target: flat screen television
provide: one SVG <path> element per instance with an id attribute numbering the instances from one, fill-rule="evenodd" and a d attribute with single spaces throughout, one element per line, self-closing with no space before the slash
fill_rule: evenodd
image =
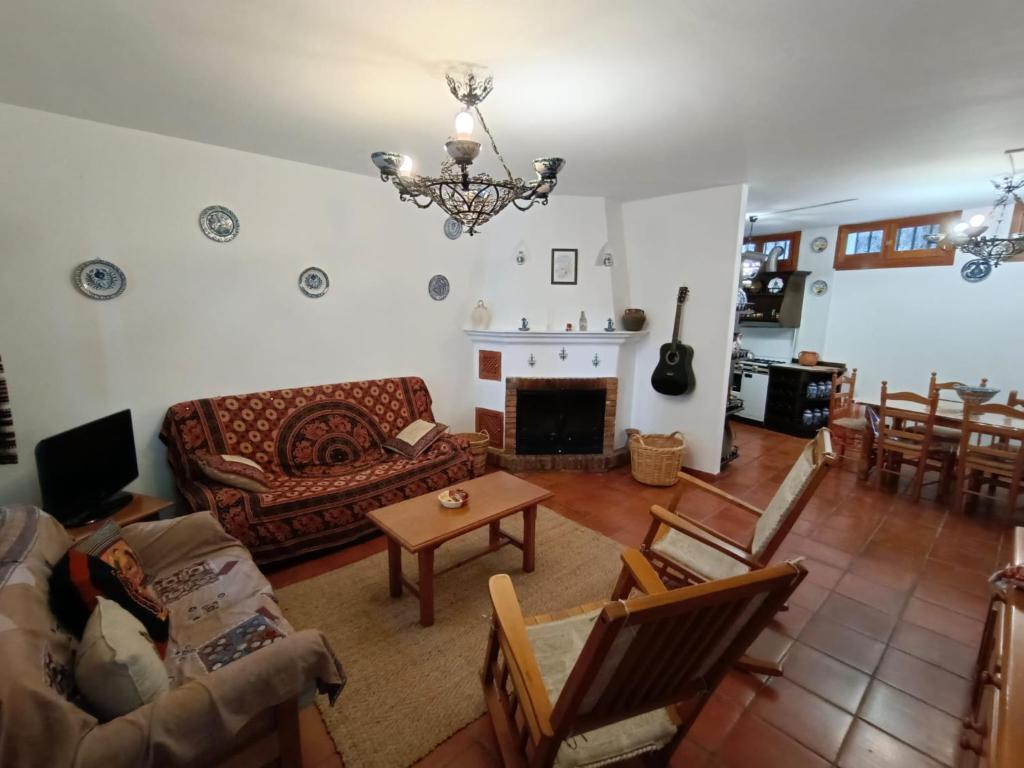
<path id="1" fill-rule="evenodd" d="M 124 410 L 39 441 L 35 449 L 37 472 L 45 510 L 67 526 L 82 525 L 111 515 L 131 500 L 131 494 L 118 492 L 139 476 L 130 410 Z"/>

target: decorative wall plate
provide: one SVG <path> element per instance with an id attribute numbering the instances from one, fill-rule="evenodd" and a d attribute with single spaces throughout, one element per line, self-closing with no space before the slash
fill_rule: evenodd
<path id="1" fill-rule="evenodd" d="M 824 251 L 828 246 L 828 239 L 822 236 L 820 236 L 813 239 L 810 244 L 813 252 L 820 253 Z"/>
<path id="2" fill-rule="evenodd" d="M 450 239 L 454 240 L 460 237 L 463 231 L 463 224 L 451 216 L 444 223 L 443 227 L 445 235 Z"/>
<path id="3" fill-rule="evenodd" d="M 214 205 L 206 208 L 200 213 L 199 222 L 202 231 L 209 239 L 219 242 L 228 242 L 237 236 L 239 229 L 239 222 L 235 213 L 226 207 L 218 205 Z"/>
<path id="4" fill-rule="evenodd" d="M 768 294 L 778 294 L 782 292 L 785 286 L 784 281 L 779 277 L 773 277 L 768 283 L 767 288 Z"/>
<path id="5" fill-rule="evenodd" d="M 448 279 L 444 275 L 438 274 L 430 278 L 428 285 L 428 293 L 433 300 L 437 301 L 441 301 L 448 297 L 450 289 L 450 284 Z"/>
<path id="6" fill-rule="evenodd" d="M 964 264 L 961 270 L 962 279 L 970 283 L 974 283 L 979 282 L 987 278 L 991 273 L 993 268 L 991 263 L 988 260 L 975 258 L 968 261 Z"/>
<path id="7" fill-rule="evenodd" d="M 105 260 L 96 259 L 79 264 L 73 272 L 72 279 L 74 285 L 81 293 L 90 298 L 98 300 L 109 300 L 121 295 L 126 289 L 126 276 L 119 267 Z"/>
<path id="8" fill-rule="evenodd" d="M 299 275 L 298 285 L 301 292 L 306 296 L 312 298 L 319 298 L 323 296 L 329 288 L 329 278 L 325 271 L 317 267 L 308 267 Z"/>
<path id="9" fill-rule="evenodd" d="M 812 294 L 819 296 L 824 295 L 828 290 L 828 285 L 826 281 L 818 279 L 813 282 L 810 287 Z"/>

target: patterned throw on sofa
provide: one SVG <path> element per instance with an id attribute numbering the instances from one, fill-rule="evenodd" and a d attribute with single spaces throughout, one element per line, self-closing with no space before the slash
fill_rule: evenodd
<path id="1" fill-rule="evenodd" d="M 466 440 L 445 434 L 416 459 L 407 459 L 382 448 L 383 442 L 417 419 L 433 421 L 431 396 L 421 378 L 407 377 L 314 386 L 203 399 L 179 403 L 168 408 L 160 436 L 168 448 L 168 458 L 179 489 L 193 511 L 213 509 L 226 531 L 247 545 L 257 562 L 266 563 L 333 546 L 355 539 L 374 529 L 365 516 L 369 511 L 412 497 L 435 491 L 471 477 L 472 461 Z M 270 492 L 255 493 L 219 484 L 205 477 L 191 457 L 198 451 L 240 455 L 259 463 L 270 477 Z"/>

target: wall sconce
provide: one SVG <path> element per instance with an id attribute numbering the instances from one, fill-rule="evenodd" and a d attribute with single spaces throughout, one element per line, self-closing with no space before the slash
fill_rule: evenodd
<path id="1" fill-rule="evenodd" d="M 521 266 L 525 264 L 527 257 L 527 250 L 525 244 L 521 242 L 515 247 L 514 255 L 515 263 Z"/>
<path id="2" fill-rule="evenodd" d="M 614 256 L 609 244 L 605 243 L 599 251 L 596 262 L 595 261 L 596 266 L 612 267 L 614 263 Z"/>

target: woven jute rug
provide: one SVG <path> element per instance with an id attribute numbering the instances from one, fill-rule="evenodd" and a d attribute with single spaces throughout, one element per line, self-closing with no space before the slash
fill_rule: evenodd
<path id="1" fill-rule="evenodd" d="M 530 575 L 521 570 L 521 552 L 510 545 L 439 576 L 435 583 L 435 625 L 425 629 L 418 624 L 418 601 L 407 593 L 397 600 L 388 596 L 387 553 L 375 555 L 348 566 L 284 588 L 277 593 L 286 616 L 296 628 L 318 628 L 328 637 L 346 670 L 347 684 L 333 709 L 318 696 L 318 703 L 328 728 L 348 768 L 405 768 L 485 712 L 480 678 L 491 614 L 487 583 L 492 574 L 510 573 L 525 615 L 550 612 L 609 597 L 620 569 L 620 545 L 543 507 L 538 511 L 536 570 Z M 486 527 L 442 546 L 435 554 L 437 571 L 487 546 Z M 521 515 L 503 521 L 503 528 L 521 536 Z M 416 579 L 415 561 L 406 555 L 402 568 Z"/>

